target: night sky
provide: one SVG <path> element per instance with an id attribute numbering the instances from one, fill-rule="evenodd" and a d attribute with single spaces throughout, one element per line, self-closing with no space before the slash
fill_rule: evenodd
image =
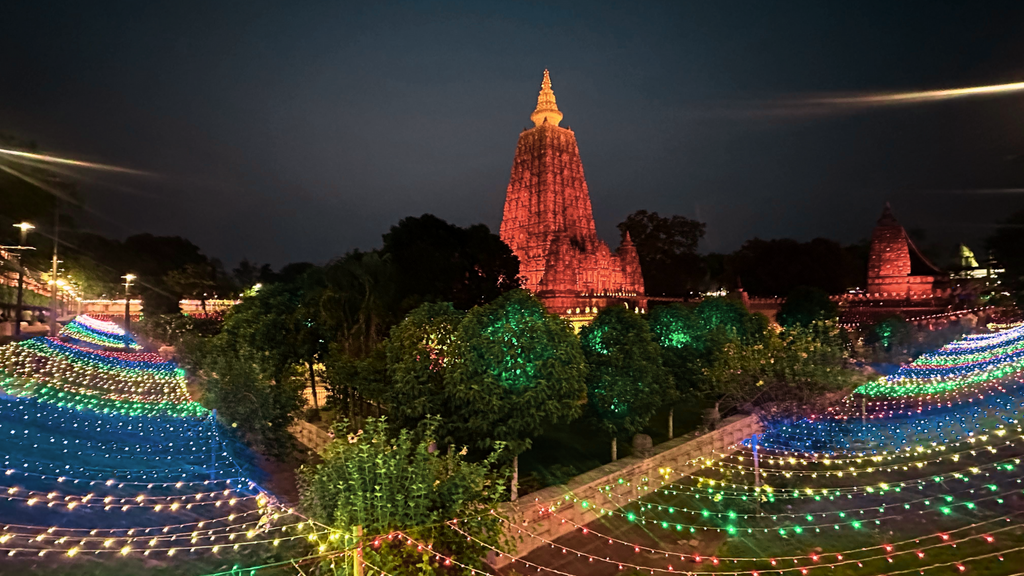
<path id="1" fill-rule="evenodd" d="M 85 223 L 100 232 L 120 237 L 137 232 L 184 235 L 230 266 L 243 257 L 276 265 L 303 260 L 321 263 L 355 248 L 375 248 L 388 227 L 402 217 L 429 212 L 459 224 L 484 222 L 497 232 L 518 133 L 529 124 L 543 70 L 549 67 L 558 104 L 578 138 L 600 235 L 613 246 L 619 242 L 614 225 L 637 208 L 698 218 L 709 223 L 702 251 L 729 251 L 751 237 L 830 237 L 847 243 L 866 238 L 887 199 L 907 228 L 923 228 L 931 241 L 980 243 L 998 219 L 1023 206 L 1024 152 L 1024 93 L 864 109 L 816 107 L 809 112 L 795 102 L 824 95 L 978 86 L 1024 80 L 1024 2 L 816 2 L 773 3 L 564 4 L 269 2 L 22 2 L 5 4 L 0 16 L 0 132 L 35 141 L 48 152 L 151 171 L 155 176 L 81 183 L 86 204 L 102 216 Z"/>

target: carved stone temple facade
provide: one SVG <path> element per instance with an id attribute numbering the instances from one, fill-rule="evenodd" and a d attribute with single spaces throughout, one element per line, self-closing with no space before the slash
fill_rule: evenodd
<path id="1" fill-rule="evenodd" d="M 597 236 L 589 194 L 574 132 L 567 127 L 559 127 L 563 114 L 558 110 L 548 71 L 545 70 L 536 109 L 530 117 L 535 125 L 520 134 L 506 197 L 500 235 L 520 260 L 520 274 L 526 288 L 538 295 L 550 311 L 566 317 L 577 327 L 591 320 L 599 309 L 611 305 L 625 305 L 637 311 L 645 311 L 644 285 L 637 252 L 627 235 L 620 247 L 614 252 Z"/>
<path id="2" fill-rule="evenodd" d="M 900 299 L 919 300 L 938 296 L 935 286 L 936 278 L 942 273 L 918 251 L 904 229 L 892 214 L 891 207 L 887 203 L 872 234 L 867 273 L 867 294 L 876 299 Z"/>
<path id="3" fill-rule="evenodd" d="M 908 319 L 921 318 L 946 312 L 953 303 L 947 279 L 944 274 L 920 253 L 893 214 L 887 203 L 872 234 L 867 269 L 867 286 L 864 293 L 843 295 L 835 298 L 841 307 L 841 322 L 851 324 L 870 323 L 889 315 L 897 314 Z"/>

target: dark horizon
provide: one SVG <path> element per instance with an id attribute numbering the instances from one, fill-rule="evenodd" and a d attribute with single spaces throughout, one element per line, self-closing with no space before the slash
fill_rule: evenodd
<path id="1" fill-rule="evenodd" d="M 1024 205 L 1018 189 L 1024 188 L 1021 93 L 868 108 L 805 108 L 787 103 L 823 95 L 952 88 L 1017 82 L 1024 77 L 1016 57 L 1024 46 L 1017 29 L 1024 6 L 1010 3 L 963 7 L 930 3 L 792 4 L 770 7 L 758 3 L 706 6 L 670 3 L 639 6 L 548 4 L 486 6 L 409 3 L 351 8 L 328 3 L 297 9 L 279 3 L 144 5 L 108 2 L 101 8 L 40 3 L 13 7 L 0 45 L 12 56 L 1 63 L 0 132 L 35 141 L 48 152 L 155 172 L 151 178 L 100 178 L 80 185 L 87 204 L 105 217 L 85 224 L 116 238 L 139 232 L 185 236 L 230 267 L 243 257 L 277 266 L 294 261 L 322 262 L 356 248 L 377 248 L 382 234 L 402 217 L 431 213 L 460 225 L 482 222 L 497 232 L 517 136 L 529 122 L 544 68 L 549 68 L 563 121 L 578 138 L 600 236 L 614 246 L 619 242 L 615 224 L 637 209 L 689 216 L 709 224 L 701 252 L 728 252 L 752 237 L 832 238 L 847 244 L 867 238 L 886 200 L 907 229 L 925 229 L 928 241 L 950 246 L 965 240 L 979 255 L 994 224 Z"/>

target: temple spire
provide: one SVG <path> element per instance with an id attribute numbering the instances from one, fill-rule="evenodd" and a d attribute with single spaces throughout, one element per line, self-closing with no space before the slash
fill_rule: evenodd
<path id="1" fill-rule="evenodd" d="M 893 213 L 889 202 L 886 202 L 883 212 L 881 216 L 878 221 L 878 225 L 885 226 L 895 226 L 899 224 L 895 217 Z"/>
<path id="2" fill-rule="evenodd" d="M 555 96 L 551 88 L 551 84 L 549 71 L 545 68 L 543 79 L 536 109 L 531 115 L 531 119 L 537 128 L 546 123 L 557 127 L 563 116 L 563 114 L 557 108 Z"/>

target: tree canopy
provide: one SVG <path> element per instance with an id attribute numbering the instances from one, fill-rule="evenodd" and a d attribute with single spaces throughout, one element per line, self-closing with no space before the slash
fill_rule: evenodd
<path id="1" fill-rule="evenodd" d="M 424 302 L 452 302 L 456 308 L 464 310 L 490 301 L 507 291 L 519 287 L 519 261 L 509 247 L 482 223 L 464 228 L 449 223 L 431 214 L 425 214 L 419 217 L 406 217 L 384 234 L 382 253 L 395 266 L 398 306 L 405 312 Z"/>
<path id="2" fill-rule="evenodd" d="M 651 313 L 651 330 L 662 349 L 664 364 L 673 375 L 679 394 L 703 401 L 715 406 L 715 412 L 742 406 L 750 407 L 771 402 L 778 403 L 802 402 L 821 392 L 838 389 L 848 384 L 849 372 L 842 369 L 846 358 L 845 342 L 834 322 L 816 320 L 805 326 L 796 324 L 779 332 L 770 326 L 766 317 L 758 313 L 748 313 L 739 302 L 723 299 L 705 299 L 694 310 L 680 304 L 657 307 Z"/>
<path id="3" fill-rule="evenodd" d="M 696 250 L 705 233 L 706 224 L 678 215 L 663 217 L 654 212 L 639 210 L 629 215 L 618 227 L 623 239 L 628 231 L 639 257 L 647 294 L 652 295 L 682 296 L 698 288 L 705 275 L 706 271 Z"/>
<path id="4" fill-rule="evenodd" d="M 588 368 L 586 380 L 588 406 L 600 425 L 614 437 L 624 432 L 631 434 L 640 433 L 660 406 L 670 402 L 674 389 L 671 374 L 662 365 L 660 348 L 654 341 L 647 321 L 640 315 L 620 306 L 614 306 L 602 309 L 591 325 L 582 328 L 580 337 Z"/>
<path id="5" fill-rule="evenodd" d="M 475 440 L 478 445 L 486 447 L 496 442 L 506 442 L 512 454 L 518 454 L 530 446 L 532 438 L 539 435 L 552 423 L 572 420 L 580 415 L 586 397 L 585 361 L 576 335 L 564 320 L 547 312 L 539 301 L 525 290 L 515 290 L 486 305 L 473 308 L 461 323 L 457 332 L 455 351 L 458 360 L 448 371 L 447 380 L 456 413 L 452 423 L 458 427 L 456 436 Z"/>
<path id="6" fill-rule="evenodd" d="M 998 264 L 1006 270 L 1004 282 L 1012 289 L 1019 292 L 1024 290 L 1024 209 L 1011 214 L 996 231 L 987 239 L 986 244 Z M 1018 302 L 1024 302 L 1024 298 L 1018 297 Z"/>
<path id="7" fill-rule="evenodd" d="M 323 463 L 300 470 L 300 488 L 303 507 L 313 518 L 342 532 L 345 538 L 323 540 L 327 546 L 343 550 L 356 544 L 355 530 L 358 526 L 365 536 L 374 537 L 399 531 L 431 545 L 431 550 L 420 550 L 400 539 L 377 538 L 363 541 L 363 555 L 371 565 L 394 574 L 472 574 L 471 570 L 457 566 L 447 566 L 437 559 L 437 554 L 456 558 L 463 564 L 481 570 L 490 546 L 508 552 L 510 543 L 504 533 L 502 520 L 488 512 L 504 497 L 504 477 L 494 473 L 498 452 L 493 450 L 480 462 L 472 463 L 465 460 L 466 450 L 443 454 L 436 447 L 438 420 L 430 419 L 416 431 L 406 429 L 392 430 L 384 420 L 368 420 L 365 430 L 346 435 L 346 426 L 336 427 L 338 437 L 321 452 Z M 472 541 L 448 526 L 449 521 L 464 533 L 476 539 Z"/>
<path id="8" fill-rule="evenodd" d="M 401 427 L 414 426 L 429 415 L 444 416 L 451 414 L 450 399 L 445 383 L 448 373 L 459 360 L 456 354 L 456 333 L 466 313 L 457 310 L 449 303 L 427 303 L 416 308 L 399 324 L 391 332 L 385 346 L 387 356 L 388 372 L 391 382 L 387 397 L 391 419 Z"/>
<path id="9" fill-rule="evenodd" d="M 307 382 L 309 366 L 325 353 L 324 333 L 316 308 L 321 282 L 320 269 L 314 269 L 291 283 L 277 283 L 266 286 L 231 309 L 219 333 L 212 337 L 187 343 L 186 360 L 204 380 L 204 403 L 220 409 L 220 417 L 240 430 L 251 445 L 273 453 L 280 453 L 290 445 L 287 429 L 303 402 L 301 392 Z"/>
<path id="10" fill-rule="evenodd" d="M 849 288 L 857 286 L 863 287 L 866 281 L 867 245 L 843 246 L 832 240 L 817 238 L 807 242 L 801 242 L 791 239 L 764 240 L 756 238 L 744 243 L 739 250 L 724 257 L 720 280 L 723 286 L 741 287 L 754 296 L 785 296 L 801 285 L 818 288 L 829 294 L 841 294 Z"/>
<path id="11" fill-rule="evenodd" d="M 814 321 L 838 320 L 839 308 L 838 304 L 830 300 L 829 296 L 825 291 L 818 288 L 803 286 L 795 289 L 787 296 L 785 301 L 780 308 L 777 319 L 780 325 L 787 328 L 795 326 L 810 326 Z"/>

